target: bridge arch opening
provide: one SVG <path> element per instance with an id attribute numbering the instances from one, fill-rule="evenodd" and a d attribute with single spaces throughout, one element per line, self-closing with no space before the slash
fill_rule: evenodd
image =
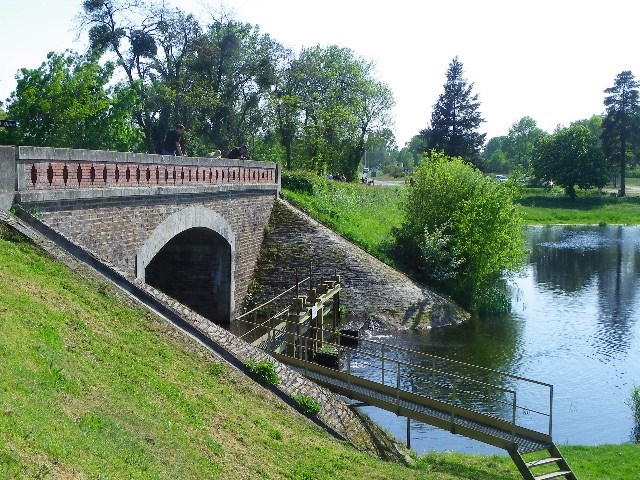
<path id="1" fill-rule="evenodd" d="M 167 242 L 153 258 L 145 268 L 145 282 L 179 301 L 204 317 L 216 323 L 228 323 L 231 315 L 231 246 L 221 235 L 209 229 L 203 228 L 191 228 L 180 233 Z"/>
<path id="2" fill-rule="evenodd" d="M 188 207 L 169 216 L 159 225 L 139 248 L 136 255 L 136 277 L 172 297 L 213 322 L 221 324 L 230 323 L 235 307 L 234 297 L 235 291 L 235 236 L 229 224 L 221 214 L 203 207 Z"/>

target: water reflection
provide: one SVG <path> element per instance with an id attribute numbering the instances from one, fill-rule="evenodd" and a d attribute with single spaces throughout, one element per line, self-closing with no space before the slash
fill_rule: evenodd
<path id="1" fill-rule="evenodd" d="M 637 434 L 626 400 L 633 385 L 640 384 L 640 281 L 640 227 L 554 227 L 529 227 L 527 238 L 530 253 L 526 268 L 511 280 L 513 308 L 511 314 L 492 318 L 477 319 L 455 328 L 419 333 L 402 333 L 383 340 L 411 349 L 536 379 L 554 384 L 554 438 L 557 443 L 585 444 L 618 443 L 629 441 Z M 412 440 L 412 447 L 418 451 L 451 449 L 484 453 L 490 452 L 482 445 L 427 426 L 415 427 L 418 438 Z M 393 432 L 404 432 L 404 420 L 389 414 L 380 414 L 384 426 Z M 421 393 L 428 389 L 428 380 L 417 370 L 410 373 L 412 388 Z M 480 381 L 510 388 L 516 386 L 486 372 L 475 377 Z M 481 400 L 471 395 L 467 401 L 476 403 Z M 375 410 L 367 412 L 378 419 Z"/>
<path id="2" fill-rule="evenodd" d="M 606 361 L 617 354 L 626 352 L 631 344 L 631 329 L 633 325 L 634 307 L 637 291 L 637 281 L 640 270 L 639 265 L 640 253 L 637 227 L 552 227 L 532 228 L 530 236 L 531 248 L 530 262 L 534 267 L 534 280 L 539 284 L 558 290 L 567 295 L 578 294 L 590 290 L 595 283 L 598 303 L 597 321 L 592 343 L 593 348 Z"/>

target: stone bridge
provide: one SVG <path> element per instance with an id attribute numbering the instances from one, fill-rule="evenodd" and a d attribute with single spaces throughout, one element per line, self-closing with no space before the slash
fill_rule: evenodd
<path id="1" fill-rule="evenodd" d="M 280 188 L 279 168 L 277 164 L 257 161 L 165 156 L 145 154 L 33 147 L 2 147 L 0 151 L 0 208 L 6 211 L 15 206 L 30 213 L 56 232 L 131 279 L 141 280 L 181 302 L 215 323 L 228 323 L 244 298 L 256 264 L 265 229 Z"/>

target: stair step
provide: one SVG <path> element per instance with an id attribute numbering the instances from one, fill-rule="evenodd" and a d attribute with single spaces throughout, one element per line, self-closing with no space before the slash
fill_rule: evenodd
<path id="1" fill-rule="evenodd" d="M 544 465 L 555 462 L 561 461 L 563 459 L 559 457 L 548 457 L 550 458 L 546 458 L 532 461 L 525 463 L 528 468 Z"/>
<path id="2" fill-rule="evenodd" d="M 547 480 L 555 478 L 562 477 L 568 475 L 572 473 L 571 471 L 556 471 L 558 472 L 554 472 L 537 476 L 534 477 L 535 480 Z"/>

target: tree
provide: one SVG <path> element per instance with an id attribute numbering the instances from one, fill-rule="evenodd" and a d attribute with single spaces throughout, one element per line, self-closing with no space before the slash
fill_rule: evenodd
<path id="1" fill-rule="evenodd" d="M 394 160 L 397 152 L 397 147 L 394 134 L 391 130 L 387 128 L 373 133 L 368 136 L 366 144 L 366 151 L 367 167 L 382 165 Z M 410 153 L 407 160 L 413 164 Z M 402 162 L 399 163 L 402 167 Z"/>
<path id="2" fill-rule="evenodd" d="M 356 178 L 358 166 L 362 161 L 368 136 L 384 129 L 389 122 L 388 116 L 393 103 L 393 98 L 389 89 L 385 84 L 375 79 L 373 64 L 357 56 L 350 49 L 331 46 L 324 48 L 317 46 L 312 48 L 304 48 L 297 57 L 291 61 L 290 70 L 285 74 L 288 84 L 280 86 L 280 91 L 285 92 L 289 101 L 284 104 L 287 122 L 292 122 L 297 118 L 298 126 L 295 130 L 296 137 L 294 144 L 296 163 L 295 167 L 304 168 L 318 172 L 330 171 L 343 173 L 349 181 Z"/>
<path id="3" fill-rule="evenodd" d="M 507 163 L 502 147 L 507 136 L 500 136 L 498 137 L 494 137 L 489 140 L 484 147 L 481 154 L 482 156 L 484 165 L 486 165 L 487 171 L 497 173 L 508 173 L 509 169 Z"/>
<path id="4" fill-rule="evenodd" d="M 535 120 L 530 117 L 525 116 L 511 126 L 508 134 L 502 145 L 502 150 L 504 153 L 507 164 L 512 168 L 516 168 L 526 175 L 531 174 L 531 167 L 533 152 L 538 141 L 546 135 L 544 131 L 537 127 Z"/>
<path id="5" fill-rule="evenodd" d="M 567 195 L 571 198 L 575 197 L 575 185 L 582 189 L 596 187 L 601 188 L 607 181 L 607 168 L 605 159 L 596 136 L 592 134 L 588 127 L 583 125 L 573 125 L 540 140 L 535 153 L 533 168 L 537 177 L 551 179 L 557 184 L 563 186 Z"/>
<path id="6" fill-rule="evenodd" d="M 403 206 L 404 218 L 402 226 L 394 231 L 398 259 L 422 278 L 449 293 L 463 306 L 476 310 L 500 307 L 492 303 L 496 297 L 496 286 L 500 283 L 501 275 L 519 265 L 523 257 L 523 246 L 519 212 L 513 202 L 516 191 L 513 182 L 500 183 L 484 178 L 481 172 L 459 158 L 451 158 L 440 152 L 433 151 L 425 155 L 425 159 L 412 177 L 413 181 Z M 497 295 L 505 302 L 508 295 Z"/>
<path id="7" fill-rule="evenodd" d="M 424 139 L 427 150 L 443 151 L 447 156 L 460 157 L 478 167 L 481 163 L 480 150 L 484 142 L 485 134 L 481 134 L 476 131 L 484 121 L 479 112 L 479 106 L 478 95 L 472 93 L 473 83 L 468 85 L 466 80 L 463 76 L 463 65 L 456 56 L 450 64 L 446 75 L 447 79 L 444 85 L 444 91 L 433 108 L 430 127 L 420 132 Z"/>
<path id="8" fill-rule="evenodd" d="M 16 89 L 9 99 L 7 114 L 19 122 L 20 127 L 5 133 L 5 143 L 24 145 L 128 151 L 142 145 L 142 135 L 131 116 L 131 110 L 135 107 L 136 96 L 130 89 L 122 85 L 106 88 L 111 81 L 114 68 L 112 64 L 100 65 L 95 58 L 81 56 L 73 52 L 58 53 L 48 53 L 46 62 L 36 69 L 21 69 L 17 79 Z"/>
<path id="9" fill-rule="evenodd" d="M 293 58 L 290 52 L 288 51 L 279 57 L 281 61 L 276 64 L 277 71 L 276 80 L 273 93 L 270 98 L 271 104 L 272 117 L 274 121 L 279 143 L 284 150 L 284 164 L 287 169 L 292 169 L 292 151 L 294 143 L 302 126 L 301 121 L 302 103 L 302 99 L 299 95 L 298 86 L 291 65 Z"/>
<path id="10" fill-rule="evenodd" d="M 268 128 L 267 122 L 271 91 L 277 84 L 277 73 L 276 64 L 285 53 L 280 45 L 267 35 L 260 33 L 259 27 L 237 21 L 228 14 L 223 12 L 213 17 L 209 26 L 195 42 L 195 54 L 187 61 L 189 81 L 185 91 L 190 109 L 190 118 L 193 123 L 192 134 L 200 144 L 211 145 L 202 150 L 204 155 L 214 147 L 226 151 L 233 146 L 245 143 L 252 147 L 252 138 L 265 133 Z"/>
<path id="11" fill-rule="evenodd" d="M 619 195 L 625 196 L 625 174 L 627 159 L 633 152 L 638 150 L 640 143 L 640 102 L 638 88 L 640 84 L 635 80 L 631 71 L 623 71 L 616 76 L 614 86 L 605 90 L 606 95 L 604 102 L 606 113 L 602 126 L 602 147 L 606 157 L 613 164 L 619 164 L 620 182 Z"/>
<path id="12" fill-rule="evenodd" d="M 267 123 L 266 105 L 276 80 L 275 61 L 282 48 L 256 26 L 237 21 L 230 13 L 223 11 L 213 13 L 207 27 L 203 28 L 194 16 L 160 2 L 145 0 L 84 0 L 82 22 L 89 31 L 92 50 L 116 57 L 128 83 L 139 95 L 139 107 L 134 112 L 134 117 L 144 132 L 148 152 L 157 152 L 164 133 L 176 123 L 184 123 L 187 127 L 188 152 L 197 155 L 205 155 L 213 149 L 227 151 L 235 145 L 247 143 L 251 149 L 254 137 L 273 138 Z"/>

